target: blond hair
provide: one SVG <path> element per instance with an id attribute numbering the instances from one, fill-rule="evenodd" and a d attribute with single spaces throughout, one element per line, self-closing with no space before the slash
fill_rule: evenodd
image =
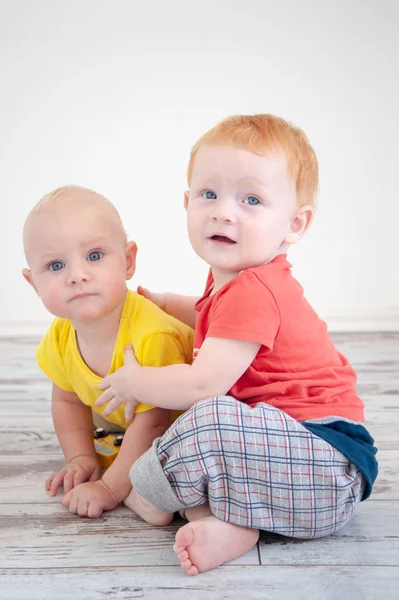
<path id="1" fill-rule="evenodd" d="M 249 151 L 262 156 L 270 151 L 283 151 L 287 160 L 288 173 L 296 182 L 296 189 L 299 205 L 309 204 L 315 206 L 318 187 L 318 163 L 316 155 L 306 135 L 303 131 L 279 117 L 269 114 L 257 114 L 253 115 L 239 115 L 227 117 L 200 137 L 193 147 L 190 156 L 187 172 L 187 179 L 190 187 L 195 158 L 199 148 L 204 144 L 229 144 Z"/>
<path id="2" fill-rule="evenodd" d="M 47 194 L 38 201 L 31 210 L 25 221 L 24 230 L 24 241 L 26 232 L 27 226 L 33 216 L 50 211 L 64 208 L 75 203 L 83 202 L 88 199 L 98 203 L 99 208 L 104 207 L 114 221 L 116 225 L 120 230 L 124 240 L 127 241 L 127 235 L 122 223 L 119 213 L 115 206 L 107 198 L 88 188 L 75 185 L 67 185 L 55 189 Z"/>

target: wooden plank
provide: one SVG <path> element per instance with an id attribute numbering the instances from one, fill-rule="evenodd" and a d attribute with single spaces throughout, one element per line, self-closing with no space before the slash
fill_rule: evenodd
<path id="1" fill-rule="evenodd" d="M 125 507 L 120 507 L 114 511 L 105 513 L 100 519 L 87 519 L 71 514 L 59 503 L 47 505 L 19 505 L 18 510 L 12 505 L 1 506 L 0 525 L 0 534 L 4 552 L 1 562 L 3 568 L 24 568 L 79 567 L 83 564 L 87 567 L 179 565 L 173 549 L 174 538 L 177 530 L 184 522 L 179 518 L 167 527 L 154 527 L 145 523 Z M 257 547 L 255 547 L 232 563 L 242 565 L 259 565 L 259 557 Z"/>
<path id="2" fill-rule="evenodd" d="M 337 567 L 331 566 L 303 567 L 287 566 L 237 567 L 223 566 L 216 570 L 204 573 L 196 577 L 189 577 L 178 567 L 103 568 L 33 570 L 2 571 L 0 587 L 2 600 L 103 600 L 107 598 L 153 600 L 272 600 L 330 600 L 349 597 L 353 600 L 397 600 L 399 585 L 399 569 L 385 567 Z"/>
<path id="3" fill-rule="evenodd" d="M 271 534 L 262 533 L 259 543 L 260 556 L 262 564 L 283 565 L 342 565 L 399 566 L 399 524 L 393 521 L 392 516 L 395 508 L 399 510 L 399 502 L 391 503 L 386 501 L 376 502 L 370 500 L 363 503 L 358 507 L 357 512 L 348 526 L 333 536 L 314 540 L 295 540 Z"/>
<path id="4" fill-rule="evenodd" d="M 4 432 L 0 430 L 0 453 L 4 456 L 16 455 L 27 456 L 34 454 L 36 456 L 41 455 L 53 457 L 62 454 L 55 432 L 51 432 L 23 431 L 17 430 L 13 432 Z"/>
<path id="5" fill-rule="evenodd" d="M 91 520 L 72 515 L 58 503 L 29 505 L 1 505 L 0 538 L 6 551 L 2 559 L 2 567 L 9 568 L 77 567 L 84 561 L 85 566 L 148 566 L 177 564 L 172 548 L 175 533 L 184 521 L 177 519 L 168 527 L 159 528 L 148 525 L 124 507 L 104 514 L 100 519 Z M 277 565 L 315 565 L 322 564 L 396 566 L 399 562 L 399 523 L 392 520 L 392 513 L 399 508 L 399 503 L 375 502 L 371 500 L 358 507 L 358 512 L 348 526 L 334 536 L 310 541 L 294 540 L 262 532 L 259 545 L 262 564 Z M 237 562 L 241 564 L 258 564 L 257 551 L 255 547 Z"/>
<path id="6" fill-rule="evenodd" d="M 399 481 L 397 483 L 399 402 L 399 333 L 393 334 L 346 334 L 333 336 L 338 348 L 350 359 L 358 373 L 358 390 L 365 403 L 367 424 L 379 447 L 380 473 L 371 499 L 360 505 L 357 514 L 347 528 L 330 538 L 304 542 L 263 534 L 259 546 L 264 566 L 258 566 L 258 551 L 256 547 L 239 561 L 195 578 L 188 578 L 178 566 L 172 548 L 174 533 L 183 521 L 177 520 L 167 528 L 156 528 L 146 525 L 125 508 L 121 507 L 97 520 L 82 519 L 65 511 L 58 498 L 50 498 L 43 489 L 44 481 L 49 472 L 60 467 L 64 463 L 51 422 L 50 403 L 51 384 L 36 365 L 34 354 L 38 339 L 31 338 L 0 340 L 0 567 L 9 566 L 0 573 L 0 596 L 2 600 L 94 599 L 107 596 L 120 598 L 189 599 L 269 598 L 317 600 L 327 598 L 331 600 L 348 596 L 354 599 L 390 600 L 399 596 L 398 537 Z"/>
<path id="7" fill-rule="evenodd" d="M 261 560 L 261 564 L 284 565 L 345 565 L 394 566 L 399 567 L 399 538 L 391 539 L 373 540 L 354 538 L 342 538 L 330 537 L 330 538 L 308 541 L 288 541 L 276 543 L 276 539 L 263 540 L 259 543 Z"/>

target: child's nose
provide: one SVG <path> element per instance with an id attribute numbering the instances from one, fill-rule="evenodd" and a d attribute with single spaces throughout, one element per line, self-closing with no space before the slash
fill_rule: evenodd
<path id="1" fill-rule="evenodd" d="M 73 266 L 75 267 L 71 268 L 68 274 L 67 283 L 69 285 L 75 285 L 79 283 L 83 283 L 88 281 L 89 277 L 86 269 L 81 266 Z"/>
<path id="2" fill-rule="evenodd" d="M 223 221 L 228 223 L 232 223 L 236 221 L 235 207 L 233 203 L 227 200 L 221 201 L 216 203 L 213 211 L 211 217 L 213 221 Z"/>

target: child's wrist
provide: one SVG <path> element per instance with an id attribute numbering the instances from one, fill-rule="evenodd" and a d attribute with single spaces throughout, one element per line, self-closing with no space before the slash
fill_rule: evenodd
<path id="1" fill-rule="evenodd" d="M 71 463 L 78 460 L 79 459 L 86 459 L 95 460 L 98 462 L 97 456 L 95 452 L 92 453 L 84 453 L 75 455 L 71 457 L 65 457 L 66 463 Z"/>
<path id="2" fill-rule="evenodd" d="M 127 485 L 122 485 L 112 480 L 113 479 L 107 476 L 107 471 L 103 476 L 100 481 L 103 486 L 109 493 L 116 503 L 120 503 L 127 497 L 130 492 L 131 488 L 130 480 Z"/>
<path id="3" fill-rule="evenodd" d="M 98 482 L 108 493 L 116 504 L 118 504 L 123 500 L 118 499 L 118 498 L 114 493 L 110 487 L 105 483 L 103 479 L 100 479 Z"/>

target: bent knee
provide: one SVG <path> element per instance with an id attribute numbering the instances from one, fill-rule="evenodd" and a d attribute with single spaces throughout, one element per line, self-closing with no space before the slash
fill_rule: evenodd
<path id="1" fill-rule="evenodd" d="M 195 431 L 203 433 L 208 429 L 213 430 L 217 429 L 222 424 L 230 422 L 232 417 L 237 418 L 237 415 L 247 408 L 250 410 L 246 405 L 230 396 L 214 396 L 196 402 L 196 403 L 176 420 L 169 431 L 169 435 L 174 437 L 181 434 Z"/>

